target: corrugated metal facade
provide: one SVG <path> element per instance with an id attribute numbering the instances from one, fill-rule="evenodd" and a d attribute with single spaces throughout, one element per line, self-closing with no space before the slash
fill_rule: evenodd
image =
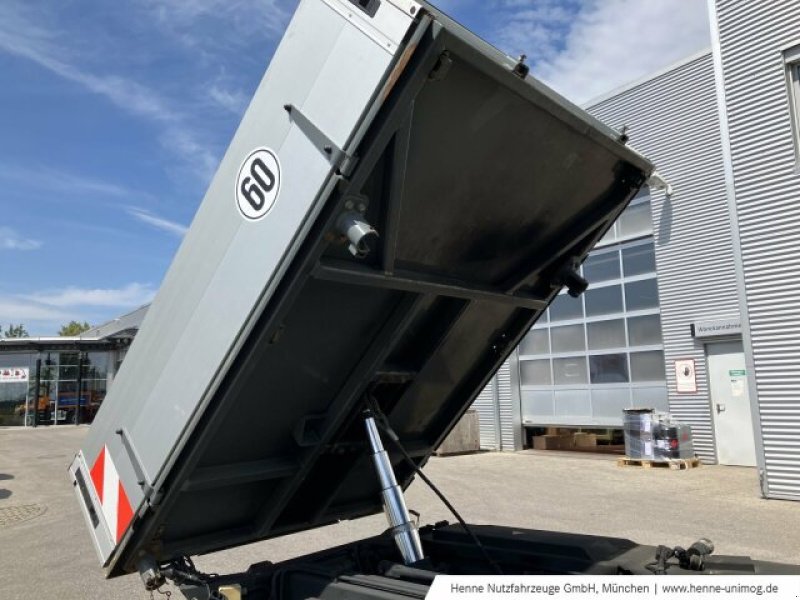
<path id="1" fill-rule="evenodd" d="M 651 193 L 660 304 L 670 411 L 676 417 L 692 426 L 695 446 L 699 456 L 709 462 L 717 461 L 703 343 L 692 338 L 690 326 L 695 321 L 739 316 L 732 238 L 726 193 L 712 55 L 709 50 L 647 80 L 592 105 L 587 110 L 614 128 L 628 125 L 631 145 L 656 163 L 659 172 L 675 187 L 671 199 L 658 190 Z M 697 378 L 697 394 L 678 394 L 676 390 L 674 359 L 695 359 Z"/>
<path id="2" fill-rule="evenodd" d="M 800 202 L 800 178 L 797 172 L 784 51 L 800 45 L 800 3 L 796 0 L 752 0 L 748 2 L 719 0 L 715 4 L 728 124 L 735 204 L 738 218 L 742 265 L 756 383 L 763 450 L 759 465 L 764 470 L 763 489 L 768 497 L 800 500 L 800 310 Z"/>
<path id="3" fill-rule="evenodd" d="M 516 450 L 521 449 L 520 423 L 519 412 L 519 395 L 514 393 L 512 388 L 511 369 L 510 361 L 505 361 L 498 371 L 495 378 L 497 383 L 501 430 L 502 450 Z"/>
<path id="4" fill-rule="evenodd" d="M 498 441 L 499 421 L 499 413 L 496 392 L 497 387 L 496 382 L 496 377 L 493 377 L 487 385 L 474 401 L 472 408 L 477 411 L 479 419 L 479 431 L 480 445 L 481 449 L 490 450 L 500 450 Z"/>
<path id="5" fill-rule="evenodd" d="M 518 383 L 512 380 L 512 358 L 503 364 L 487 386 L 478 396 L 472 406 L 478 413 L 480 430 L 480 445 L 482 449 L 512 451 L 521 449 L 521 424 Z M 513 369 L 517 367 L 514 361 Z"/>

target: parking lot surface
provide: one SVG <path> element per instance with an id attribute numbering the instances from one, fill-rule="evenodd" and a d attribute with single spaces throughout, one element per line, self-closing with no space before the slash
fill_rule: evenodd
<path id="1" fill-rule="evenodd" d="M 800 564 L 800 503 L 761 499 L 755 469 L 711 466 L 685 471 L 617 467 L 612 456 L 526 451 L 518 453 L 487 453 L 431 459 L 425 470 L 469 522 L 631 538 L 638 543 L 687 546 L 702 536 L 714 540 L 718 553 L 750 556 L 759 559 Z M 58 428 L 0 429 L 0 596 L 5 599 L 114 599 L 149 598 L 136 574 L 105 581 L 65 470 L 89 428 L 67 426 Z M 220 573 L 242 571 L 254 562 L 282 560 L 379 533 L 387 527 L 383 515 L 374 516 L 200 557 L 196 561 L 200 570 Z M 422 524 L 453 518 L 421 481 L 414 482 L 406 495 L 409 507 L 421 513 Z"/>

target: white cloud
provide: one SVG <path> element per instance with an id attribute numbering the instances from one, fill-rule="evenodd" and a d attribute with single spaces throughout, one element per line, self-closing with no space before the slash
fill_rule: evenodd
<path id="1" fill-rule="evenodd" d="M 219 163 L 219 157 L 205 145 L 200 143 L 192 132 L 182 127 L 171 127 L 158 138 L 163 146 L 168 147 L 184 158 L 190 172 L 201 181 L 206 182 L 210 180 Z"/>
<path id="2" fill-rule="evenodd" d="M 194 0 L 190 2 L 178 0 L 140 0 L 140 4 L 150 11 L 161 25 L 171 29 L 181 30 L 181 39 L 192 45 L 201 45 L 218 42 L 213 36 L 201 36 L 192 34 L 192 30 L 200 19 L 211 17 L 217 23 L 224 23 L 226 27 L 235 29 L 240 36 L 276 36 L 282 34 L 290 13 L 283 5 L 291 3 L 279 0 L 265 0 L 255 3 L 250 0 Z M 229 36 L 228 42 L 235 40 L 235 36 Z"/>
<path id="3" fill-rule="evenodd" d="M 155 92 L 136 82 L 115 75 L 99 76 L 83 70 L 68 61 L 69 52 L 58 43 L 56 33 L 48 30 L 38 23 L 33 15 L 29 16 L 17 5 L 13 3 L 4 4 L 0 5 L 0 49 L 6 52 L 29 60 L 63 78 L 79 84 L 92 92 L 105 96 L 115 104 L 129 112 L 158 120 L 167 121 L 175 119 L 175 114 Z"/>
<path id="4" fill-rule="evenodd" d="M 496 32 L 495 36 L 500 44 L 514 56 L 528 52 L 537 63 L 552 59 L 560 51 L 564 33 L 572 25 L 577 8 L 573 5 L 575 0 L 537 0 L 533 2 L 525 0 L 505 0 L 504 20 Z"/>
<path id="5" fill-rule="evenodd" d="M 33 303 L 28 300 L 15 297 L 6 297 L 0 296 L 0 324 L 17 323 L 22 323 L 26 324 L 32 321 L 58 321 L 73 318 L 66 311 Z"/>
<path id="6" fill-rule="evenodd" d="M 70 60 L 70 52 L 58 42 L 57 32 L 49 30 L 40 23 L 43 21 L 16 2 L 0 3 L 0 50 L 29 60 L 43 68 L 94 93 L 105 97 L 114 104 L 129 113 L 158 123 L 166 131 L 158 138 L 163 146 L 193 165 L 197 162 L 199 152 L 203 161 L 214 154 L 197 139 L 196 134 L 188 129 L 180 110 L 173 108 L 172 103 L 152 89 L 136 81 L 115 74 L 101 75 L 89 72 Z M 187 147 L 193 150 L 188 154 L 184 153 Z M 171 143 L 176 139 L 183 143 Z"/>
<path id="7" fill-rule="evenodd" d="M 210 98 L 218 105 L 236 115 L 242 115 L 249 101 L 248 97 L 240 91 L 232 91 L 224 89 L 217 85 L 213 85 L 208 92 Z"/>
<path id="8" fill-rule="evenodd" d="M 81 288 L 70 286 L 62 289 L 47 291 L 19 297 L 35 303 L 45 310 L 66 307 L 136 307 L 151 302 L 156 290 L 150 284 L 131 283 L 120 288 L 97 289 Z"/>
<path id="9" fill-rule="evenodd" d="M 33 167 L 11 164 L 0 164 L 0 180 L 8 181 L 25 185 L 27 189 L 57 190 L 62 194 L 67 193 L 85 195 L 98 195 L 116 197 L 149 197 L 149 194 L 127 189 L 116 184 L 67 172 L 62 170 L 39 166 Z"/>
<path id="10" fill-rule="evenodd" d="M 97 322 L 98 318 L 105 320 L 111 314 L 137 307 L 151 302 L 156 290 L 149 284 L 132 283 L 119 288 L 95 289 L 71 286 L 27 295 L 19 294 L 0 294 L 0 323 L 23 323 L 31 335 L 52 335 L 65 323 L 71 320 Z"/>
<path id="11" fill-rule="evenodd" d="M 139 208 L 129 208 L 128 213 L 137 219 L 154 227 L 181 237 L 188 231 L 188 227 L 178 222 L 172 221 L 154 214 L 149 211 Z"/>
<path id="12" fill-rule="evenodd" d="M 34 250 L 39 248 L 43 245 L 41 241 L 21 236 L 15 231 L 13 229 L 6 227 L 0 227 L 0 250 Z"/>
<path id="13" fill-rule="evenodd" d="M 504 12 L 505 19 L 494 35 L 505 50 L 512 53 L 528 51 L 533 75 L 573 101 L 582 103 L 633 80 L 643 77 L 710 46 L 709 26 L 705 0 L 587 0 L 575 15 L 566 20 L 549 1 L 544 3 L 532 0 L 515 0 L 516 10 Z M 552 32 L 567 26 L 566 36 L 560 42 L 554 39 Z"/>

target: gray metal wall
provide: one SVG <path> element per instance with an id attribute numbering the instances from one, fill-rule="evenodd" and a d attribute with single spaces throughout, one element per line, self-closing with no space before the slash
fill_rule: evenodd
<path id="1" fill-rule="evenodd" d="M 751 387 L 751 397 L 757 395 L 763 450 L 759 465 L 765 471 L 762 483 L 766 496 L 800 500 L 800 278 L 800 180 L 796 163 L 783 51 L 800 43 L 800 3 L 796 0 L 753 0 L 747 1 L 718 0 L 710 7 L 717 12 L 719 51 L 722 68 L 722 99 L 727 109 L 732 175 L 732 193 L 738 218 L 744 291 L 749 315 L 749 333 L 755 370 L 755 388 Z"/>
<path id="2" fill-rule="evenodd" d="M 515 356 L 505 362 L 476 399 L 471 407 L 478 412 L 480 431 L 480 448 L 488 450 L 495 450 L 514 451 L 522 448 L 522 433 L 519 394 L 519 383 L 513 372 L 517 367 L 517 362 Z"/>
<path id="3" fill-rule="evenodd" d="M 592 104 L 588 111 L 613 127 L 629 126 L 630 144 L 656 163 L 658 169 L 674 187 L 674 195 L 669 199 L 660 191 L 652 191 L 652 207 L 659 290 L 670 412 L 692 426 L 697 452 L 707 462 L 717 461 L 703 344 L 691 337 L 690 326 L 693 321 L 738 316 L 737 286 L 730 221 L 727 202 L 712 56 L 708 50 L 644 81 Z M 676 393 L 674 359 L 693 358 L 697 367 L 697 394 Z"/>

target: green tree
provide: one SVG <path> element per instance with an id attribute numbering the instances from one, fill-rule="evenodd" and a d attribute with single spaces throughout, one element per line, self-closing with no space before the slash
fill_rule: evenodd
<path id="1" fill-rule="evenodd" d="M 61 327 L 58 336 L 76 336 L 86 331 L 91 327 L 88 322 L 81 323 L 74 320 L 67 324 Z"/>
<path id="2" fill-rule="evenodd" d="M 29 337 L 29 335 L 23 324 L 17 324 L 19 325 L 9 324 L 7 329 L 3 332 L 1 327 L 0 330 L 0 337 L 14 338 Z"/>

